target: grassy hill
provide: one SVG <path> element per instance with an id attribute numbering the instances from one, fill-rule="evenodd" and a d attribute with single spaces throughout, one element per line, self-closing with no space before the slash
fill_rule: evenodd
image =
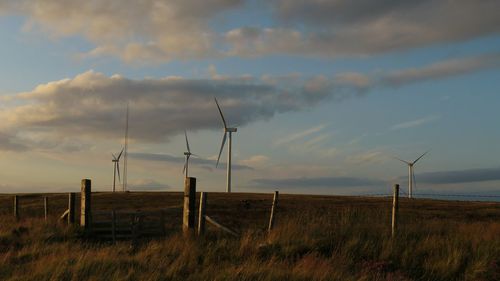
<path id="1" fill-rule="evenodd" d="M 210 193 L 208 199 L 207 214 L 221 223 L 241 233 L 238 238 L 231 237 L 208 225 L 205 237 L 183 236 L 181 232 L 182 194 L 171 192 L 160 193 L 135 192 L 131 193 L 93 193 L 92 210 L 148 210 L 165 209 L 167 234 L 164 238 L 138 241 L 122 241 L 115 243 L 83 239 L 79 227 L 68 227 L 56 219 L 67 208 L 67 194 L 49 194 L 50 218 L 46 223 L 43 218 L 43 201 L 40 194 L 20 195 L 20 218 L 17 222 L 12 215 L 12 195 L 0 195 L 0 280 L 500 280 L 500 203 L 400 199 L 399 229 L 397 236 L 391 239 L 390 230 L 391 198 L 379 198 L 299 195 L 280 194 L 275 230 L 268 235 L 266 230 L 272 199 L 272 194 Z"/>

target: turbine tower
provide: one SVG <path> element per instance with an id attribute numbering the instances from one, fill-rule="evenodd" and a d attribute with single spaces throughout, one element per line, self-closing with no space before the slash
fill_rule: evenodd
<path id="1" fill-rule="evenodd" d="M 185 138 L 186 142 L 187 152 L 184 152 L 184 154 L 186 158 L 183 170 L 183 172 L 185 175 L 185 177 L 188 177 L 189 159 L 191 155 L 197 157 L 197 155 L 192 153 L 191 153 L 190 149 L 187 134 L 185 130 Z"/>
<path id="2" fill-rule="evenodd" d="M 118 172 L 118 176 L 119 182 L 121 181 L 120 178 L 120 171 L 119 162 L 121 157 L 124 150 L 124 148 L 123 147 L 120 153 L 119 153 L 117 157 L 113 154 L 112 153 L 113 160 L 112 158 L 113 166 L 113 192 L 115 192 L 116 182 L 116 176 Z"/>
<path id="3" fill-rule="evenodd" d="M 414 165 L 425 155 L 430 151 L 427 151 L 412 162 L 406 161 L 398 158 L 394 158 L 408 165 L 408 198 L 412 198 L 413 187 L 414 183 L 416 183 L 415 179 L 414 170 Z"/>
<path id="4" fill-rule="evenodd" d="M 222 151 L 226 141 L 227 135 L 229 133 L 228 151 L 227 170 L 227 186 L 226 190 L 229 194 L 231 191 L 231 165 L 232 143 L 232 133 L 238 132 L 236 127 L 232 128 L 228 127 L 220 107 L 218 103 L 216 98 L 214 96 L 214 99 L 221 117 L 223 123 L 224 129 L 224 133 L 220 150 L 217 161 L 216 166 L 217 167 L 219 162 Z"/>
<path id="5" fill-rule="evenodd" d="M 128 139 L 129 119 L 129 105 L 127 102 L 126 115 L 126 125 L 125 130 L 124 149 L 124 159 L 123 178 L 123 191 L 124 193 L 127 189 L 127 175 L 128 171 L 127 166 L 128 152 Z"/>

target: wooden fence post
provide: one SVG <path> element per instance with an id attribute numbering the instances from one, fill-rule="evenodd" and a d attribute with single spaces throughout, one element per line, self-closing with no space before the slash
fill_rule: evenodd
<path id="1" fill-rule="evenodd" d="M 86 229 L 90 229 L 91 217 L 91 180 L 89 179 L 82 179 L 81 184 L 81 206 L 80 225 Z"/>
<path id="2" fill-rule="evenodd" d="M 68 196 L 68 209 L 69 211 L 67 220 L 68 224 L 74 224 L 75 220 L 75 202 L 76 194 L 74 193 L 69 193 Z"/>
<path id="3" fill-rule="evenodd" d="M 278 202 L 279 191 L 275 191 L 274 194 L 272 206 L 271 211 L 268 228 L 268 232 L 271 232 L 272 228 L 273 230 L 275 219 L 275 214 Z"/>
<path id="4" fill-rule="evenodd" d="M 49 209 L 48 204 L 48 198 L 46 195 L 44 198 L 44 217 L 47 222 L 48 218 L 48 211 L 49 213 L 48 207 Z"/>
<path id="5" fill-rule="evenodd" d="M 14 217 L 17 219 L 19 219 L 19 204 L 18 206 L 19 202 L 18 195 L 14 195 L 13 201 L 14 213 Z"/>
<path id="6" fill-rule="evenodd" d="M 200 197 L 199 213 L 198 220 L 198 236 L 199 236 L 203 235 L 205 231 L 206 219 L 205 217 L 206 213 L 206 209 L 207 195 L 209 195 L 205 192 L 201 192 Z"/>
<path id="7" fill-rule="evenodd" d="M 394 237 L 396 233 L 397 228 L 398 212 L 399 206 L 398 208 L 399 202 L 399 184 L 395 184 L 394 187 L 393 201 L 392 214 L 392 219 L 391 236 Z"/>
<path id="8" fill-rule="evenodd" d="M 196 190 L 196 178 L 190 177 L 186 177 L 185 180 L 184 198 L 183 221 L 183 231 L 185 234 L 194 229 L 195 217 L 195 212 Z"/>

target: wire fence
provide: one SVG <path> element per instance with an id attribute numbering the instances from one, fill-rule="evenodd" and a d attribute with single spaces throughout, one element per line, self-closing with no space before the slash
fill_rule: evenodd
<path id="1" fill-rule="evenodd" d="M 413 197 L 451 197 L 488 198 L 500 198 L 500 193 L 499 195 L 489 194 L 476 194 L 444 193 L 419 193 L 414 191 L 412 194 Z M 165 186 L 160 185 L 156 186 L 133 186 L 129 186 L 129 190 L 133 192 L 136 191 L 151 191 L 174 192 L 182 192 L 182 190 L 173 190 Z M 374 193 L 352 194 L 346 196 L 393 196 L 392 191 L 387 193 Z M 106 192 L 109 188 L 109 186 L 97 186 L 95 191 L 102 191 Z M 401 188 L 399 191 L 401 196 L 408 196 L 408 192 Z M 338 194 L 331 194 L 332 196 L 336 196 Z"/>
<path id="2" fill-rule="evenodd" d="M 425 198 L 442 197 L 447 197 L 452 198 L 450 197 L 471 198 L 490 198 L 494 199 L 495 198 L 500 199 L 500 195 L 478 194 L 446 194 L 438 193 L 440 194 L 430 193 L 413 193 L 412 196 L 415 197 Z M 355 196 L 363 196 L 384 197 L 393 196 L 393 194 L 391 193 L 368 193 L 364 194 L 358 194 Z M 404 196 L 408 196 L 408 193 L 400 189 L 400 195 Z"/>
<path id="3" fill-rule="evenodd" d="M 451 193 L 423 193 L 413 192 L 411 197 L 420 198 L 427 198 L 431 199 L 436 198 L 460 198 L 467 199 L 465 198 L 474 199 L 474 198 L 481 199 L 491 199 L 495 201 L 500 201 L 500 195 L 492 194 L 485 194 Z M 182 190 L 173 190 L 166 186 L 162 185 L 149 185 L 147 186 L 129 186 L 127 191 L 134 192 L 182 192 Z M 356 196 L 379 197 L 389 197 L 394 195 L 391 191 L 386 193 L 369 193 L 347 194 L 340 195 L 336 194 L 329 194 L 335 196 Z M 111 192 L 112 189 L 108 186 L 95 186 L 95 192 Z M 399 191 L 401 197 L 408 197 L 408 193 L 405 189 L 401 188 Z M 56 191 L 50 193 L 57 194 L 62 194 L 66 192 L 61 191 Z M 74 192 L 78 192 L 80 190 L 74 190 Z M 5 193 L 1 195 L 10 195 Z M 18 194 L 23 194 L 21 193 L 15 193 Z"/>

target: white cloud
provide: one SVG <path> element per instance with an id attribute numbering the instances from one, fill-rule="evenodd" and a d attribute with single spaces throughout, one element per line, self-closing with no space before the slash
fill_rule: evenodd
<path id="1" fill-rule="evenodd" d="M 96 46 L 85 55 L 90 56 L 112 55 L 129 62 L 148 62 L 155 63 L 178 59 L 193 59 L 238 56 L 246 57 L 285 54 L 304 56 L 334 57 L 371 55 L 409 49 L 441 43 L 463 41 L 498 33 L 500 29 L 500 19 L 497 12 L 500 8 L 500 2 L 484 0 L 480 1 L 461 0 L 449 1 L 403 1 L 385 0 L 381 1 L 361 0 L 356 1 L 284 0 L 267 2 L 259 0 L 251 5 L 244 5 L 251 0 L 189 0 L 181 1 L 171 0 L 109 1 L 5 0 L 0 3 L 0 15 L 20 15 L 26 19 L 25 30 L 41 30 L 52 36 L 82 36 Z M 272 9 L 271 13 L 260 13 L 254 21 L 244 26 L 233 23 L 227 16 L 245 12 L 247 6 L 255 6 L 260 10 Z M 268 21 L 274 23 L 267 26 L 261 23 Z"/>
<path id="2" fill-rule="evenodd" d="M 391 72 L 384 75 L 381 80 L 381 83 L 393 86 L 397 86 L 424 81 L 441 79 L 489 69 L 498 68 L 500 67 L 500 53 L 488 53 L 475 56 L 462 58 L 458 58 L 437 62 L 433 64 L 418 68 L 405 69 Z"/>
<path id="3" fill-rule="evenodd" d="M 220 120 L 214 107 L 213 96 L 218 97 L 229 120 L 243 126 L 252 122 L 271 118 L 276 114 L 307 109 L 327 100 L 338 101 L 364 93 L 368 93 L 372 88 L 385 87 L 429 79 L 446 78 L 451 76 L 500 66 L 500 55 L 492 53 L 440 62 L 410 70 L 405 69 L 369 76 L 352 73 L 341 73 L 331 77 L 320 75 L 306 78 L 298 74 L 282 76 L 263 76 L 259 78 L 247 75 L 239 76 L 218 75 L 214 67 L 210 69 L 215 76 L 210 79 L 188 79 L 181 77 L 147 78 L 140 80 L 132 80 L 119 75 L 107 76 L 101 73 L 90 71 L 68 78 L 39 85 L 32 90 L 4 97 L 0 115 L 4 122 L 0 126 L 0 150 L 23 151 L 38 148 L 67 151 L 85 149 L 91 146 L 95 139 L 117 139 L 123 136 L 125 104 L 130 101 L 130 127 L 132 141 L 160 142 L 180 133 L 185 129 L 197 130 L 218 128 Z M 274 140 L 275 145 L 287 145 L 308 138 L 324 129 L 326 125 L 323 124 Z M 440 117 L 434 115 L 393 125 L 391 129 L 396 130 L 419 126 L 436 120 Z"/>
<path id="4" fill-rule="evenodd" d="M 352 163 L 350 164 L 358 165 L 370 162 L 379 162 L 384 160 L 385 158 L 384 154 L 380 151 L 369 151 L 367 152 L 360 153 L 352 155 L 351 155 L 346 158 L 347 162 Z"/>
<path id="5" fill-rule="evenodd" d="M 406 129 L 423 125 L 434 121 L 440 118 L 440 116 L 435 115 L 431 115 L 425 117 L 414 120 L 409 121 L 397 124 L 391 127 L 391 130 L 397 130 Z"/>
<path id="6" fill-rule="evenodd" d="M 304 146 L 307 147 L 314 147 L 323 142 L 332 136 L 331 135 L 330 133 L 324 133 L 326 134 L 321 134 L 303 143 Z"/>
<path id="7" fill-rule="evenodd" d="M 310 156 L 315 155 L 318 157 L 323 157 L 330 158 L 336 156 L 339 152 L 337 148 L 328 145 L 327 141 L 332 135 L 333 133 L 323 132 L 327 125 L 328 124 L 323 124 L 295 133 L 294 133 L 274 141 L 274 145 L 285 146 L 291 153 L 298 154 L 304 154 Z"/>
<path id="8" fill-rule="evenodd" d="M 264 166 L 268 164 L 270 159 L 270 158 L 264 155 L 254 155 L 246 159 L 240 160 L 239 163 L 240 163 L 247 166 L 254 167 L 255 168 Z"/>
<path id="9" fill-rule="evenodd" d="M 279 113 L 303 110 L 336 96 L 337 90 L 332 82 L 328 87 L 310 88 L 303 86 L 316 79 L 315 76 L 309 79 L 298 78 L 293 86 L 278 82 L 271 84 L 261 79 L 249 76 L 212 79 L 187 79 L 180 77 L 168 77 L 157 79 L 130 80 L 119 75 L 108 76 L 90 70 L 74 77 L 39 85 L 31 91 L 15 94 L 4 101 L 8 103 L 0 113 L 0 118 L 5 121 L 0 125 L 0 131 L 7 136 L 0 145 L 1 149 L 22 150 L 27 148 L 23 146 L 30 138 L 31 147 L 46 140 L 68 138 L 68 144 L 72 144 L 71 137 L 83 141 L 94 141 L 98 139 L 121 139 L 123 135 L 126 102 L 130 102 L 130 136 L 132 141 L 161 142 L 186 130 L 219 129 L 220 123 L 213 97 L 217 96 L 227 119 L 242 126 L 255 121 L 270 118 Z M 323 125 L 287 138 L 283 143 L 291 141 L 323 129 Z"/>
<path id="10" fill-rule="evenodd" d="M 210 29 L 208 23 L 226 11 L 233 9 L 241 5 L 244 1 L 238 0 L 215 0 L 197 1 L 193 0 L 175 1 L 146 0 L 136 1 L 122 1 L 118 0 L 98 1 L 70 1 L 48 0 L 35 1 L 23 0 L 15 0 L 2 3 L 0 14 L 18 14 L 26 17 L 25 30 L 41 29 L 53 36 L 66 36 L 81 35 L 96 45 L 94 50 L 89 51 L 87 55 L 110 55 L 117 56 L 126 61 L 140 61 L 145 60 L 150 62 L 165 61 L 176 59 L 210 57 L 218 56 L 219 51 L 213 47 L 218 36 L 216 32 Z"/>
<path id="11" fill-rule="evenodd" d="M 348 86 L 353 86 L 361 90 L 363 90 L 369 87 L 372 83 L 371 78 L 366 75 L 360 73 L 352 72 L 347 72 L 345 73 L 341 73 L 336 75 L 335 77 L 335 81 L 340 84 L 342 84 Z"/>
<path id="12" fill-rule="evenodd" d="M 297 140 L 302 139 L 310 135 L 321 131 L 328 125 L 324 124 L 321 124 L 323 125 L 316 126 L 305 130 L 300 132 L 295 133 L 279 139 L 275 141 L 274 142 L 275 145 L 281 145 L 290 143 Z"/>

